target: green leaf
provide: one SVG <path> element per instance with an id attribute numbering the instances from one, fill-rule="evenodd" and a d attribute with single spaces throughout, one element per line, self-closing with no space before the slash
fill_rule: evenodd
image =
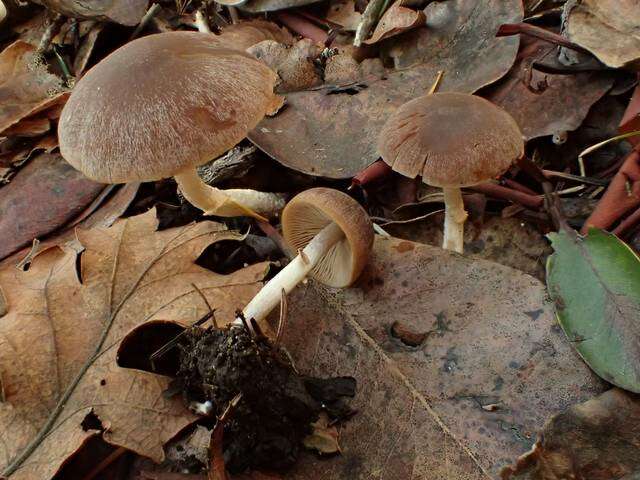
<path id="1" fill-rule="evenodd" d="M 585 238 L 573 232 L 562 231 L 548 235 L 555 252 L 547 261 L 547 288 L 555 304 L 557 318 L 565 333 L 583 359 L 600 377 L 613 384 L 627 390 L 640 393 L 640 259 L 628 246 L 613 235 L 597 229 L 591 229 Z"/>

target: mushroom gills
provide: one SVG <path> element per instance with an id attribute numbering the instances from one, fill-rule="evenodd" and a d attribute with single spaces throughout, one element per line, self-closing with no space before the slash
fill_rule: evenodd
<path id="1" fill-rule="evenodd" d="M 262 320 L 280 303 L 281 293 L 283 289 L 287 294 L 311 272 L 321 259 L 331 252 L 332 248 L 345 238 L 344 232 L 335 222 L 331 222 L 318 233 L 291 262 L 266 284 L 243 310 L 243 314 L 246 319 Z"/>

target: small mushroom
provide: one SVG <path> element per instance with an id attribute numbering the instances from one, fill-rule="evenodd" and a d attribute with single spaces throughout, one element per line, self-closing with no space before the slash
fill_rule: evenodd
<path id="1" fill-rule="evenodd" d="M 343 287 L 351 285 L 359 276 L 367 261 L 373 244 L 373 228 L 369 216 L 357 202 L 342 192 L 327 188 L 313 188 L 300 193 L 287 204 L 282 215 L 282 222 L 284 238 L 291 247 L 299 252 L 293 260 L 262 288 L 246 307 L 243 312 L 244 318 L 258 321 L 264 318 L 280 303 L 282 291 L 289 292 L 308 275 L 326 285 L 333 287 Z"/>
<path id="2" fill-rule="evenodd" d="M 219 156 L 240 142 L 264 117 L 281 106 L 283 99 L 272 92 L 278 76 L 267 67 L 246 53 L 224 48 L 215 36 L 194 32 L 169 32 L 144 37 L 133 41 L 120 48 L 93 67 L 76 85 L 61 114 L 58 131 L 61 155 L 74 167 L 96 182 L 111 183 L 157 180 L 174 176 L 186 199 L 207 214 L 229 217 L 247 215 L 264 219 L 255 212 L 273 213 L 285 207 L 283 195 L 243 189 L 218 190 L 203 183 L 196 173 L 196 167 Z"/>
<path id="3" fill-rule="evenodd" d="M 467 94 L 446 92 L 419 97 L 404 104 L 391 115 L 379 135 L 378 150 L 385 162 L 402 175 L 413 178 L 421 175 L 423 182 L 443 189 L 445 206 L 445 219 L 443 248 L 463 253 L 463 225 L 467 217 L 460 188 L 479 184 L 500 176 L 524 153 L 523 137 L 514 119 L 505 111 L 483 98 Z"/>

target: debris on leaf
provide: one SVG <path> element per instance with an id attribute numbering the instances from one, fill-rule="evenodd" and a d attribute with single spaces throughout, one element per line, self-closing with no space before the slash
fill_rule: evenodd
<path id="1" fill-rule="evenodd" d="M 304 446 L 308 449 L 313 450 L 320 454 L 327 455 L 338 453 L 341 451 L 340 446 L 338 441 L 339 435 L 337 428 L 333 425 L 330 425 L 328 414 L 321 412 L 317 421 L 312 424 L 312 432 L 303 439 Z"/>

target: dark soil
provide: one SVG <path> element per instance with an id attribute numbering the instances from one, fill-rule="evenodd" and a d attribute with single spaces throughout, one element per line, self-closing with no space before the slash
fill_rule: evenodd
<path id="1" fill-rule="evenodd" d="M 339 404 L 340 408 L 328 408 L 329 414 L 340 412 L 342 418 L 354 412 L 344 406 L 340 397 L 351 396 L 355 393 L 355 381 L 342 378 L 320 381 L 297 374 L 285 355 L 279 350 L 274 348 L 269 340 L 262 336 L 252 337 L 242 325 L 223 329 L 192 329 L 186 336 L 182 349 L 178 379 L 181 383 L 188 401 L 212 401 L 215 414 L 220 415 L 237 393 L 242 393 L 242 398 L 225 425 L 223 447 L 227 469 L 233 474 L 249 468 L 277 470 L 285 470 L 294 464 L 303 448 L 302 441 L 311 431 L 311 423 L 317 419 L 320 411 L 326 407 L 326 393 L 333 391 L 342 394 L 333 398 L 330 405 Z M 344 384 L 349 384 L 352 388 L 345 388 Z"/>

